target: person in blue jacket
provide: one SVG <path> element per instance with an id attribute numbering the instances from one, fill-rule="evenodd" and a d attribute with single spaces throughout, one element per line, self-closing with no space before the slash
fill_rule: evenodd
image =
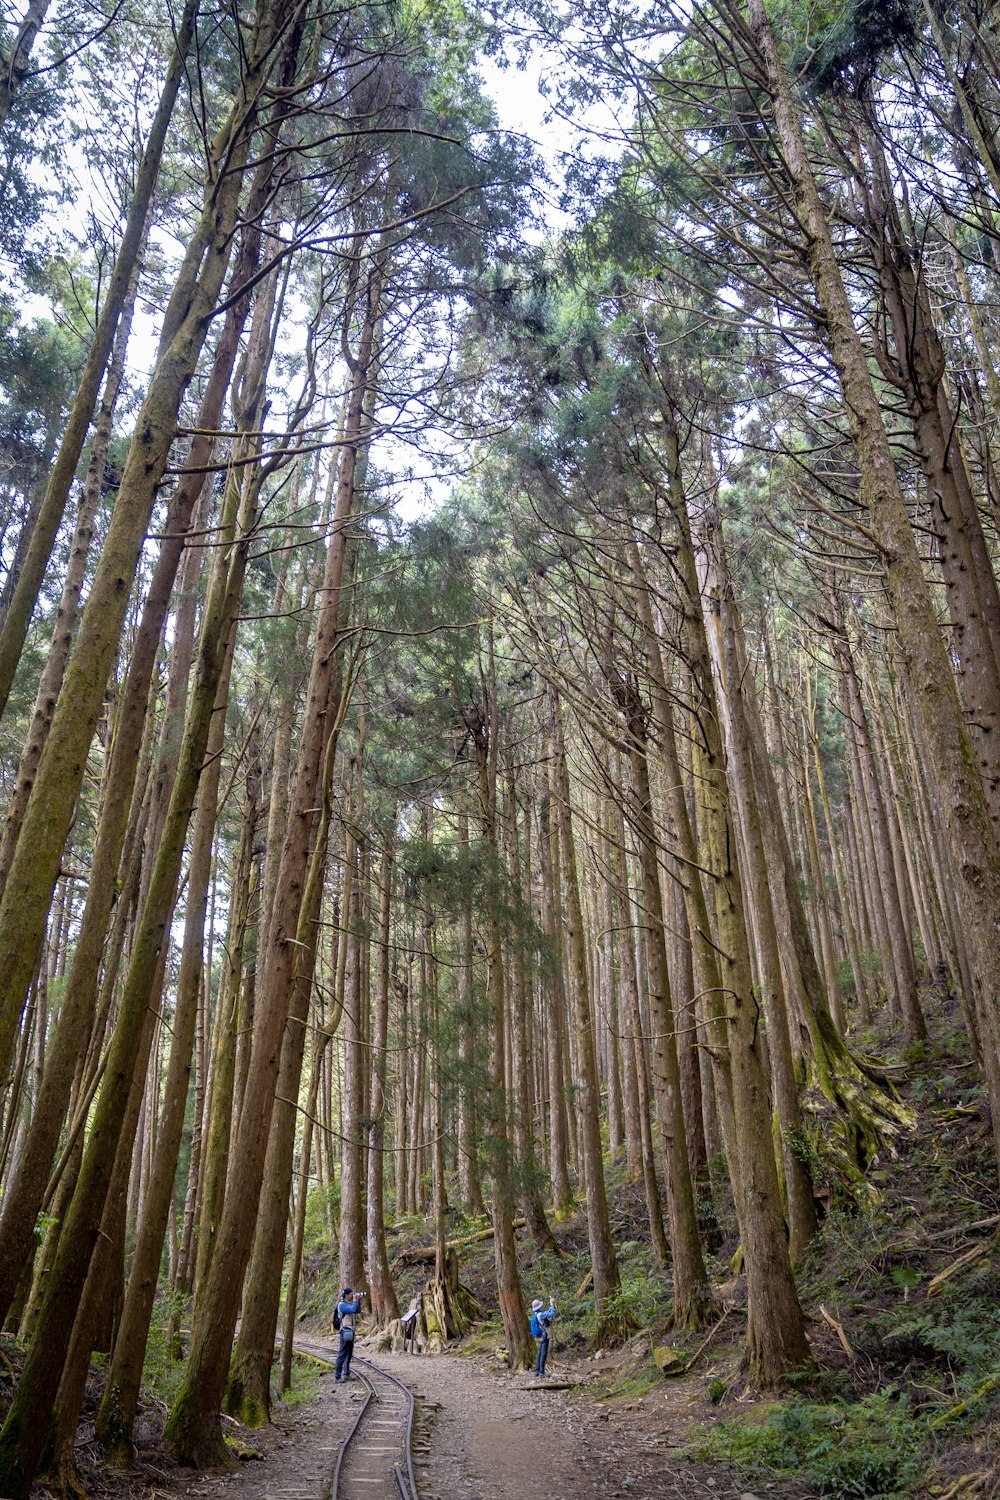
<path id="1" fill-rule="evenodd" d="M 529 1329 L 539 1344 L 535 1372 L 537 1378 L 547 1378 L 545 1368 L 552 1324 L 555 1314 L 555 1300 L 550 1297 L 549 1308 L 545 1309 L 541 1299 L 534 1299 L 532 1303 L 532 1315 Z"/>
<path id="2" fill-rule="evenodd" d="M 336 1310 L 339 1321 L 340 1341 L 335 1370 L 335 1382 L 350 1380 L 350 1365 L 353 1352 L 357 1318 L 361 1311 L 362 1302 L 367 1293 L 361 1291 L 355 1301 L 352 1289 L 345 1287 Z"/>

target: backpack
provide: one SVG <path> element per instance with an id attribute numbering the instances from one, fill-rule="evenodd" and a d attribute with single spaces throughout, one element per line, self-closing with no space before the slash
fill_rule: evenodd
<path id="1" fill-rule="evenodd" d="M 341 1318 L 338 1304 L 335 1308 L 332 1320 L 332 1327 L 334 1332 L 339 1332 L 341 1327 Z"/>
<path id="2" fill-rule="evenodd" d="M 531 1318 L 530 1327 L 530 1331 L 533 1337 L 537 1339 L 542 1337 L 543 1330 L 539 1316 L 537 1312 L 533 1312 Z"/>

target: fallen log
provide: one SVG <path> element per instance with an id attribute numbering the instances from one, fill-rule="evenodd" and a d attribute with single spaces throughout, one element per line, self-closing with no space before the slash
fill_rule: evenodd
<path id="1" fill-rule="evenodd" d="M 436 1254 L 436 1248 L 433 1244 L 428 1246 L 400 1250 L 392 1258 L 392 1266 L 418 1263 L 433 1260 Z M 494 1233 L 493 1227 L 489 1226 L 484 1229 L 448 1242 L 447 1250 L 457 1249 L 492 1238 Z M 525 1227 L 525 1220 L 521 1217 L 512 1223 L 515 1230 Z"/>
<path id="2" fill-rule="evenodd" d="M 965 1224 L 960 1221 L 944 1230 L 929 1234 L 914 1242 L 916 1246 L 929 1244 L 979 1230 L 1000 1226 L 1000 1214 L 996 1214 L 980 1220 Z"/>
<path id="3" fill-rule="evenodd" d="M 926 1290 L 927 1299 L 935 1296 L 943 1285 L 962 1270 L 991 1255 L 994 1250 L 993 1242 L 986 1241 L 975 1245 L 934 1276 L 928 1284 Z"/>

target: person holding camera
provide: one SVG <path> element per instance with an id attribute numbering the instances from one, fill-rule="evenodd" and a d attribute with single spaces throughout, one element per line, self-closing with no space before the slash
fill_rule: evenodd
<path id="1" fill-rule="evenodd" d="M 361 1311 L 362 1305 L 367 1293 L 363 1291 L 359 1292 L 356 1300 L 351 1288 L 345 1286 L 335 1311 L 334 1326 L 340 1332 L 340 1341 L 335 1370 L 335 1382 L 350 1380 L 350 1365 L 353 1352 L 357 1318 Z"/>
<path id="2" fill-rule="evenodd" d="M 546 1310 L 541 1299 L 533 1299 L 530 1329 L 538 1344 L 538 1350 L 535 1373 L 537 1378 L 542 1379 L 547 1378 L 545 1368 L 548 1351 L 552 1325 L 555 1315 L 555 1300 L 550 1297 L 549 1306 Z"/>

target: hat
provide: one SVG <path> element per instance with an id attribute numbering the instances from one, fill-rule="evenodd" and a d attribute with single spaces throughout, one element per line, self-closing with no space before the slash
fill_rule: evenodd
<path id="1" fill-rule="evenodd" d="M 342 1297 L 346 1299 L 352 1296 L 352 1289 L 346 1286 L 342 1291 Z"/>
<path id="2" fill-rule="evenodd" d="M 532 1303 L 532 1310 L 536 1312 L 542 1309 L 544 1305 L 543 1300 L 535 1298 Z"/>

